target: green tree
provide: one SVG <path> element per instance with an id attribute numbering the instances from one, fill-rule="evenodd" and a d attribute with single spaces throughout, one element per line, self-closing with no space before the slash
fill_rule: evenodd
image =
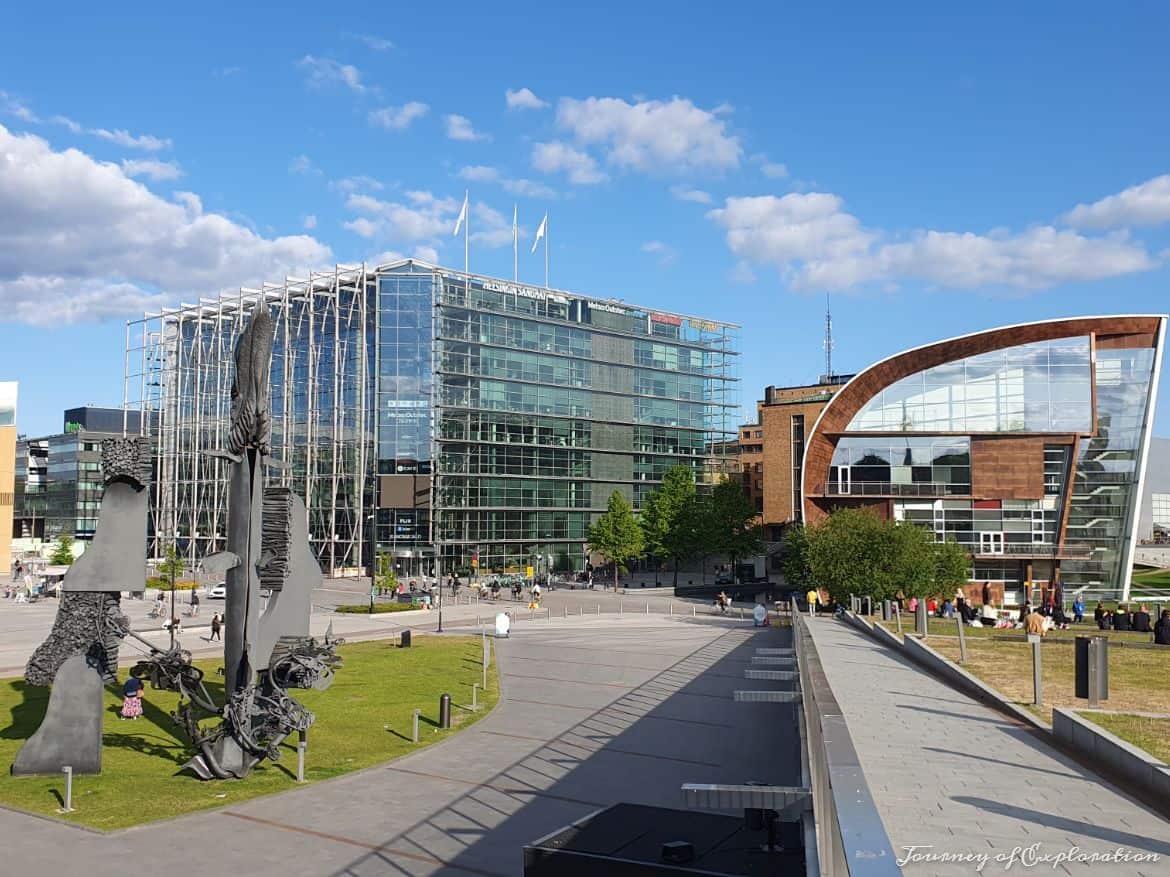
<path id="1" fill-rule="evenodd" d="M 379 594 L 394 593 L 398 585 L 397 577 L 391 555 L 386 552 L 382 552 L 377 555 L 375 579 L 375 584 Z"/>
<path id="2" fill-rule="evenodd" d="M 843 603 L 850 594 L 865 595 L 880 599 L 887 595 L 880 592 L 885 586 L 882 574 L 886 561 L 883 555 L 887 547 L 885 536 L 887 525 L 872 512 L 853 508 L 844 508 L 833 512 L 827 519 L 817 526 L 807 530 L 809 569 L 816 585 L 827 591 L 832 600 Z"/>
<path id="3" fill-rule="evenodd" d="M 659 560 L 664 559 L 674 561 L 674 583 L 677 587 L 680 562 L 694 555 L 696 551 L 695 532 L 685 517 L 687 506 L 693 502 L 696 492 L 694 474 L 692 467 L 680 464 L 667 471 L 664 476 L 661 488 L 650 494 L 643 509 L 641 520 L 647 553 Z"/>
<path id="4" fill-rule="evenodd" d="M 185 560 L 179 554 L 176 547 L 172 544 L 167 546 L 164 551 L 164 560 L 158 564 L 158 570 L 160 575 L 165 581 L 167 588 L 171 583 L 179 580 L 186 568 Z"/>
<path id="5" fill-rule="evenodd" d="M 736 569 L 737 560 L 763 552 L 762 529 L 758 522 L 758 513 L 739 482 L 725 477 L 712 491 L 709 507 L 709 533 L 711 553 L 725 555 L 730 559 L 733 575 Z"/>
<path id="6" fill-rule="evenodd" d="M 645 542 L 641 526 L 630 505 L 616 489 L 609 498 L 606 511 L 589 527 L 587 536 L 589 547 L 614 563 L 614 586 L 617 590 L 619 569 L 628 561 L 643 555 Z"/>
<path id="7" fill-rule="evenodd" d="M 967 551 L 952 538 L 934 544 L 935 558 L 934 583 L 936 592 L 943 596 L 950 596 L 952 589 L 962 588 L 970 581 L 971 558 Z"/>
<path id="8" fill-rule="evenodd" d="M 59 535 L 56 544 L 50 556 L 50 562 L 55 565 L 64 566 L 72 565 L 74 558 L 72 547 L 75 541 L 73 536 L 67 533 Z"/>
<path id="9" fill-rule="evenodd" d="M 935 592 L 936 545 L 932 531 L 912 523 L 896 523 L 884 522 L 886 548 L 884 555 L 886 563 L 879 577 L 881 593 L 875 599 L 881 599 L 895 595 L 900 589 L 905 596 L 925 598 Z"/>
<path id="10" fill-rule="evenodd" d="M 811 587 L 814 581 L 810 567 L 810 531 L 801 524 L 796 524 L 785 531 L 782 542 L 781 569 L 785 581 L 789 586 L 803 590 Z"/>

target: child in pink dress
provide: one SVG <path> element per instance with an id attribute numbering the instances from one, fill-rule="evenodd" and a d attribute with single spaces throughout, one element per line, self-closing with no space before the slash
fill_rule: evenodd
<path id="1" fill-rule="evenodd" d="M 144 687 L 142 681 L 134 677 L 130 677 L 123 687 L 123 702 L 119 718 L 126 719 L 136 719 L 143 713 L 142 700 L 142 691 Z"/>

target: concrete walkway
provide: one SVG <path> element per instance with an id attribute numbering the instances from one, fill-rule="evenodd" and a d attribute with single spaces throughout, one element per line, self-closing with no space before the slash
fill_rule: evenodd
<path id="1" fill-rule="evenodd" d="M 186 874 L 310 875 L 521 874 L 523 844 L 618 800 L 680 808 L 682 782 L 799 783 L 799 746 L 792 705 L 733 703 L 731 692 L 737 688 L 784 687 L 787 683 L 745 683 L 743 673 L 756 647 L 791 645 L 789 630 L 753 630 L 749 621 L 634 616 L 573 619 L 523 627 L 497 645 L 503 698 L 491 716 L 445 742 L 389 764 L 319 784 L 158 825 L 102 835 L 0 809 L 0 841 L 10 873 L 134 875 L 179 869 Z"/>
<path id="2" fill-rule="evenodd" d="M 1039 844 L 1042 855 L 1066 853 L 1074 846 L 1085 852 L 1114 853 L 1119 847 L 1134 853 L 1159 855 L 1161 861 L 1023 866 L 1017 858 L 1010 872 L 1155 876 L 1170 873 L 1170 824 L 1046 743 L 1037 733 L 942 683 L 906 659 L 842 622 L 820 617 L 809 625 L 829 682 L 845 717 L 864 771 L 896 853 L 903 858 L 912 845 L 920 855 L 954 853 L 990 856 L 981 873 L 1003 873 L 1014 848 Z M 907 875 L 976 874 L 979 861 L 963 862 L 907 861 L 902 868 Z"/>

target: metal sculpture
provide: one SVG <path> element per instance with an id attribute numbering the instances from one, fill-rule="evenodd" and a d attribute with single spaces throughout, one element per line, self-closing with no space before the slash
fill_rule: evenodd
<path id="1" fill-rule="evenodd" d="M 185 765 L 202 779 L 243 778 L 262 758 L 279 759 L 281 742 L 291 733 L 307 731 L 315 716 L 287 694 L 289 688 L 327 687 L 339 662 L 334 650 L 339 641 L 328 635 L 320 642 L 308 635 L 312 591 L 320 581 L 320 569 L 308 545 L 307 516 L 303 500 L 283 487 L 264 488 L 264 468 L 275 463 L 270 458 L 269 368 L 274 322 L 265 308 L 259 306 L 241 336 L 235 350 L 231 424 L 226 447 L 212 454 L 230 461 L 226 552 L 204 559 L 204 569 L 227 571 L 224 628 L 225 664 L 225 704 L 217 705 L 204 687 L 201 675 L 184 650 L 157 651 L 131 671 L 134 676 L 148 676 L 154 685 L 180 693 L 180 705 L 175 717 L 198 751 Z M 200 723 L 216 715 L 223 721 L 209 730 Z"/>
<path id="2" fill-rule="evenodd" d="M 140 589 L 145 563 L 145 542 L 149 464 L 147 439 L 134 437 L 103 440 L 101 447 L 104 492 L 95 535 L 90 547 L 69 569 L 60 587 L 58 610 L 49 636 L 34 652 L 26 665 L 25 680 L 31 686 L 52 686 L 48 708 L 40 727 L 20 749 L 11 770 L 14 775 L 58 773 L 66 763 L 77 773 L 99 773 L 101 768 L 101 712 L 103 683 L 115 681 L 120 640 L 128 633 L 128 623 L 120 608 L 120 591 Z"/>

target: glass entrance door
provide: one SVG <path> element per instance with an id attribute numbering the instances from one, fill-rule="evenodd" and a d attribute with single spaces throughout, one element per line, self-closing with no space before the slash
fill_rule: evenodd
<path id="1" fill-rule="evenodd" d="M 837 478 L 838 482 L 837 486 L 839 494 L 849 494 L 851 491 L 851 467 L 848 465 L 842 465 L 837 467 Z"/>

